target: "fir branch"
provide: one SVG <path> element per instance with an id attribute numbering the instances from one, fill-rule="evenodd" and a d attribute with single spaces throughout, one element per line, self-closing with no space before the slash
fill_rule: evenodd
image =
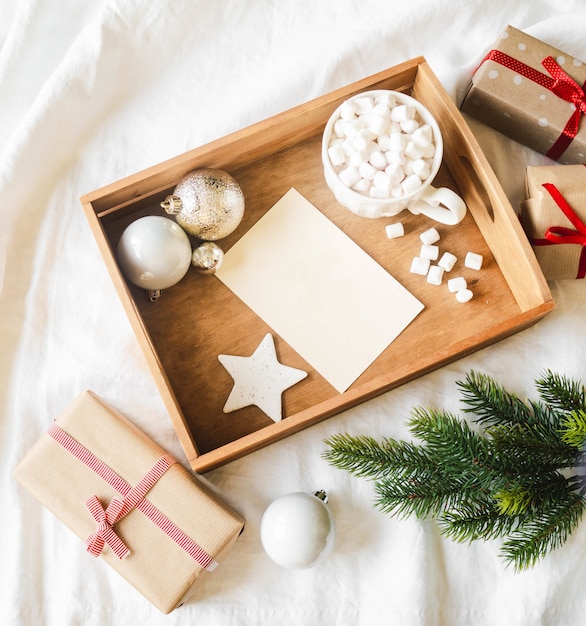
<path id="1" fill-rule="evenodd" d="M 472 463 L 476 464 L 484 462 L 489 456 L 488 443 L 486 439 L 472 430 L 466 422 L 460 420 L 455 416 L 445 411 L 427 410 L 420 407 L 413 410 L 409 423 L 410 430 L 413 435 L 423 441 L 428 449 L 433 453 L 440 455 L 444 464 L 453 463 L 458 469 L 468 466 Z"/>
<path id="2" fill-rule="evenodd" d="M 508 466 L 515 469 L 521 474 L 529 474 L 561 468 L 573 467 L 579 460 L 579 454 L 576 449 L 564 442 L 562 436 L 557 432 L 552 435 L 552 428 L 547 428 L 541 423 L 524 425 L 518 424 L 509 425 L 501 424 L 491 426 L 486 429 L 486 433 L 491 439 L 501 458 L 505 459 Z"/>
<path id="3" fill-rule="evenodd" d="M 541 427 L 542 435 L 547 439 L 551 440 L 554 445 L 556 441 L 562 441 L 556 429 L 559 425 L 561 415 L 559 410 L 543 402 L 528 400 L 527 403 L 531 408 L 536 419 L 536 423 L 535 426 Z"/>
<path id="4" fill-rule="evenodd" d="M 376 508 L 399 516 L 436 517 L 444 535 L 457 541 L 503 537 L 507 539 L 502 548 L 501 554 L 519 570 L 532 566 L 549 551 L 562 545 L 579 522 L 586 506 L 586 476 L 578 473 L 567 477 L 567 470 L 586 466 L 586 410 L 584 389 L 580 384 L 548 372 L 538 382 L 541 401 L 522 401 L 486 375 L 471 372 L 464 382 L 459 382 L 467 413 L 475 413 L 483 430 L 473 430 L 468 423 L 447 412 L 417 408 L 412 411 L 409 423 L 410 431 L 421 444 L 385 439 L 380 443 L 369 437 L 353 437 L 347 434 L 334 436 L 325 441 L 331 448 L 322 455 L 330 463 L 357 476 L 375 479 Z"/>
<path id="5" fill-rule="evenodd" d="M 575 491 L 584 497 L 586 494 L 586 476 L 582 474 L 576 474 L 568 479 L 568 486 L 569 490 Z"/>
<path id="6" fill-rule="evenodd" d="M 352 436 L 346 433 L 334 435 L 323 442 L 331 448 L 323 453 L 321 457 L 339 469 L 345 470 L 357 477 L 363 477 L 376 478 L 391 466 L 391 457 L 385 450 L 385 445 L 368 436 Z"/>
<path id="7" fill-rule="evenodd" d="M 511 532 L 509 537 L 504 543 L 501 549 L 501 554 L 508 562 L 513 564 L 517 571 L 526 569 L 533 566 L 550 551 L 562 546 L 580 522 L 586 506 L 586 502 L 583 497 L 574 493 L 533 516 L 527 518 Z"/>
<path id="8" fill-rule="evenodd" d="M 538 393 L 540 397 L 545 403 L 563 413 L 571 412 L 577 410 L 582 410 L 586 411 L 586 394 L 585 389 L 580 381 L 574 381 L 564 376 L 546 370 L 535 382 Z"/>
<path id="9" fill-rule="evenodd" d="M 435 460 L 431 459 L 421 448 L 408 442 L 400 442 L 387 437 L 380 442 L 368 436 L 353 436 L 345 433 L 332 436 L 323 442 L 331 448 L 323 452 L 321 457 L 339 469 L 345 470 L 357 477 L 376 479 L 393 472 L 399 472 L 403 478 L 407 479 L 410 475 L 435 469 L 437 465 Z"/>
<path id="10" fill-rule="evenodd" d="M 558 471 L 543 471 L 532 475 L 519 476 L 515 481 L 511 481 L 503 490 L 498 491 L 493 494 L 496 499 L 504 497 L 507 492 L 523 491 L 527 495 L 528 501 L 528 512 L 534 513 L 548 509 L 561 499 L 568 498 L 574 487 L 572 478 L 567 478 Z M 505 514 L 515 514 L 512 512 Z"/>
<path id="11" fill-rule="evenodd" d="M 467 501 L 473 501 L 481 492 L 474 489 L 464 488 L 458 476 L 445 474 L 437 466 L 434 472 L 426 472 L 417 474 L 406 480 L 402 475 L 390 474 L 376 482 L 374 487 L 376 495 L 375 506 L 384 512 L 403 518 L 413 515 L 420 519 L 425 519 L 438 516 L 458 506 Z"/>
<path id="12" fill-rule="evenodd" d="M 492 493 L 498 510 L 504 515 L 518 515 L 526 513 L 534 514 L 540 511 L 547 510 L 561 498 L 567 498 L 573 489 L 573 482 L 557 471 L 549 471 L 531 475 L 520 476 L 501 489 Z"/>
<path id="13" fill-rule="evenodd" d="M 456 510 L 446 512 L 438 521 L 442 535 L 448 538 L 461 543 L 477 540 L 487 540 L 496 539 L 508 535 L 520 524 L 524 516 L 510 516 L 500 514 L 493 502 L 488 501 L 474 505 L 468 503 Z"/>
<path id="14" fill-rule="evenodd" d="M 498 459 L 493 446 L 487 438 L 472 430 L 468 424 L 448 412 L 431 410 L 426 410 L 421 407 L 413 410 L 409 424 L 413 435 L 423 440 L 434 464 L 435 471 L 451 476 L 453 481 L 457 477 L 458 483 L 463 490 L 485 489 L 489 486 L 504 484 L 512 476 L 516 476 L 517 469 Z"/>
<path id="15" fill-rule="evenodd" d="M 477 417 L 476 422 L 483 424 L 519 424 L 534 423 L 538 418 L 533 412 L 531 408 L 514 394 L 507 391 L 491 378 L 484 374 L 471 371 L 466 377 L 465 381 L 460 381 L 456 383 L 461 389 L 463 402 L 465 406 L 464 413 L 474 413 Z"/>
<path id="16" fill-rule="evenodd" d="M 582 409 L 577 409 L 562 417 L 559 430 L 562 441 L 574 449 L 582 450 L 586 443 L 586 410 Z"/>
<path id="17" fill-rule="evenodd" d="M 494 499 L 496 503 L 496 509 L 499 515 L 512 517 L 525 514 L 531 506 L 534 501 L 534 494 L 524 485 L 518 485 L 507 490 L 501 490 L 494 494 Z"/>

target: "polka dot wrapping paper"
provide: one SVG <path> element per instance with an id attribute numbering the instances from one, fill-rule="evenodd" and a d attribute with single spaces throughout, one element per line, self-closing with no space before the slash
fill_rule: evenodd
<path id="1" fill-rule="evenodd" d="M 583 89 L 586 78 L 586 64 L 579 60 L 511 26 L 507 26 L 472 76 L 470 86 L 461 104 L 462 111 L 519 142 L 563 164 L 583 163 L 586 159 L 586 123 L 583 118 L 586 111 L 586 102 Z"/>
<path id="2" fill-rule="evenodd" d="M 525 180 L 526 196 L 520 205 L 520 217 L 522 225 L 532 244 L 534 251 L 545 277 L 549 280 L 582 279 L 586 277 L 586 165 L 573 165 L 527 166 Z"/>

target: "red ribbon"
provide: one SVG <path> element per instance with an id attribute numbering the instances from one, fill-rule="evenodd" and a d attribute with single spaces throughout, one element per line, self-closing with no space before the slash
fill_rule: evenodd
<path id="1" fill-rule="evenodd" d="M 498 50 L 494 49 L 487 54 L 482 63 L 491 60 L 502 65 L 539 84 L 553 93 L 560 98 L 575 105 L 575 110 L 570 117 L 560 136 L 545 155 L 552 159 L 557 161 L 578 133 L 581 117 L 586 111 L 586 96 L 584 92 L 586 88 L 586 81 L 582 87 L 563 71 L 553 57 L 549 56 L 543 59 L 542 64 L 551 76 L 544 74 L 508 55 Z"/>
<path id="2" fill-rule="evenodd" d="M 566 227 L 560 226 L 553 226 L 548 228 L 544 235 L 545 239 L 535 239 L 532 241 L 533 245 L 577 244 L 582 246 L 582 247 L 576 279 L 583 279 L 586 275 L 586 226 L 571 207 L 554 184 L 550 183 L 544 183 L 543 186 L 565 215 L 575 227 L 576 230 Z"/>
<path id="3" fill-rule="evenodd" d="M 113 498 L 105 510 L 97 497 L 93 496 L 84 502 L 97 523 L 96 529 L 87 539 L 88 552 L 95 556 L 100 556 L 105 544 L 109 545 L 121 560 L 131 552 L 113 530 L 114 524 L 139 505 L 146 495 L 159 479 L 176 461 L 168 456 L 163 456 L 157 462 L 137 484 L 126 492 L 123 500 Z"/>
<path id="4" fill-rule="evenodd" d="M 212 571 L 218 565 L 217 561 L 186 534 L 154 505 L 144 497 L 161 477 L 176 461 L 169 455 L 162 456 L 140 481 L 133 487 L 90 451 L 54 423 L 48 430 L 48 434 L 58 443 L 76 458 L 93 471 L 109 485 L 122 495 L 123 499 L 113 498 L 105 510 L 96 495 L 91 497 L 85 503 L 97 524 L 96 529 L 87 539 L 88 552 L 96 556 L 100 555 L 105 545 L 109 545 L 119 558 L 124 558 L 130 551 L 113 529 L 113 525 L 135 508 L 143 514 L 169 537 L 203 568 Z"/>
<path id="5" fill-rule="evenodd" d="M 121 500 L 114 498 L 105 510 L 99 499 L 94 495 L 85 502 L 86 505 L 97 524 L 96 530 L 87 538 L 87 551 L 94 556 L 100 556 L 103 550 L 105 543 L 109 545 L 118 558 L 123 559 L 131 552 L 128 548 L 115 532 L 113 526 L 120 518 L 120 514 L 123 504 Z"/>

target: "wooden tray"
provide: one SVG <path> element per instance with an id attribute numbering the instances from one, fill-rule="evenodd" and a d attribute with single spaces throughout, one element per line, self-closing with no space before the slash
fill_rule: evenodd
<path id="1" fill-rule="evenodd" d="M 83 196 L 81 200 L 99 246 L 192 468 L 202 473 L 291 434 L 529 326 L 555 308 L 551 293 L 514 211 L 463 118 L 422 56 L 364 79 Z M 159 205 L 184 175 L 200 167 L 222 168 L 236 178 L 246 198 L 245 217 L 236 231 L 220 243 L 225 251 L 293 186 L 425 304 L 424 310 L 345 393 L 340 394 L 215 277 L 205 277 L 192 269 L 180 283 L 166 291 L 156 303 L 150 302 L 143 291 L 125 282 L 113 255 L 121 232 L 129 223 L 146 214 L 165 214 Z M 460 305 L 445 285 L 433 286 L 409 271 L 411 259 L 419 253 L 419 234 L 435 223 L 404 211 L 399 218 L 372 220 L 358 217 L 338 204 L 324 182 L 320 153 L 321 136 L 328 117 L 344 99 L 367 89 L 391 89 L 409 93 L 422 102 L 438 120 L 444 139 L 444 162 L 435 183 L 456 189 L 470 209 L 464 221 L 456 227 L 439 226 L 441 248 L 463 259 L 468 250 L 485 255 L 481 272 L 463 271 L 476 296 L 470 302 Z M 283 393 L 283 420 L 275 424 L 255 406 L 224 415 L 222 409 L 232 387 L 232 379 L 217 359 L 218 354 L 251 355 L 266 332 L 273 332 L 280 362 L 310 372 L 307 378 Z M 407 235 L 389 242 L 383 226 L 400 218 Z"/>

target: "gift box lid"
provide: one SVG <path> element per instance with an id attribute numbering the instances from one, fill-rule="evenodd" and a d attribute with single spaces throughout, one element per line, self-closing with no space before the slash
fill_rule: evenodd
<path id="1" fill-rule="evenodd" d="M 53 425 L 36 443 L 15 469 L 14 475 L 17 480 L 79 537 L 88 542 L 88 549 L 103 559 L 165 614 L 175 608 L 204 569 L 212 570 L 231 547 L 243 528 L 244 521 L 210 486 L 189 472 L 121 414 L 109 407 L 89 390 L 80 395 L 55 421 Z M 120 509 L 117 520 L 116 507 Z"/>

